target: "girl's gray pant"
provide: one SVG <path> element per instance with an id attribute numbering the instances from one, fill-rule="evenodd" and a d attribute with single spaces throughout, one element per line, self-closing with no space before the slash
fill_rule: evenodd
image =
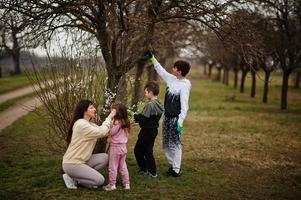
<path id="1" fill-rule="evenodd" d="M 93 154 L 89 160 L 84 164 L 63 163 L 63 169 L 66 174 L 67 174 L 72 178 L 79 184 L 86 187 L 92 187 L 99 186 L 103 184 L 105 180 L 102 174 L 101 174 L 97 171 L 99 170 L 107 165 L 108 161 L 108 155 L 104 153 L 100 153 L 98 154 Z"/>

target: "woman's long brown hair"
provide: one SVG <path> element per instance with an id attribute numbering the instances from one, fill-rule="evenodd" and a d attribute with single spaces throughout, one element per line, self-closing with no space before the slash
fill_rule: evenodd
<path id="1" fill-rule="evenodd" d="M 120 122 L 122 130 L 123 129 L 127 129 L 129 133 L 130 129 L 131 126 L 130 121 L 128 117 L 127 108 L 124 104 L 117 102 L 112 105 L 112 109 L 116 109 L 116 114 L 114 118 L 114 120 L 118 120 Z"/>
<path id="2" fill-rule="evenodd" d="M 76 106 L 74 111 L 72 119 L 69 125 L 69 129 L 68 130 L 66 139 L 67 145 L 69 145 L 71 141 L 73 130 L 73 126 L 75 122 L 79 119 L 83 118 L 84 116 L 84 114 L 87 110 L 89 106 L 93 104 L 93 102 L 89 100 L 80 100 Z"/>

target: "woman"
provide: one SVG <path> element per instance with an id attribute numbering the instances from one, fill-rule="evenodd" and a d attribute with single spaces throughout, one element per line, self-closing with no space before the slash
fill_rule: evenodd
<path id="1" fill-rule="evenodd" d="M 117 111 L 114 108 L 100 127 L 89 121 L 95 116 L 96 110 L 91 101 L 87 100 L 81 100 L 76 106 L 66 139 L 68 144 L 68 148 L 63 158 L 63 162 L 62 166 L 65 173 L 63 177 L 66 187 L 70 189 L 77 189 L 77 184 L 87 187 L 92 188 L 96 188 L 104 183 L 104 177 L 97 171 L 105 166 L 108 162 L 108 155 L 104 153 L 92 154 L 94 148 L 98 138 L 106 137 L 110 129 L 112 121 Z"/>

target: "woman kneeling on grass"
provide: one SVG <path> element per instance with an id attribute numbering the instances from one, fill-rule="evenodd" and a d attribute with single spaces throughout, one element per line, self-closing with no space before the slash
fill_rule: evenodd
<path id="1" fill-rule="evenodd" d="M 63 158 L 63 164 L 62 164 L 64 172 L 63 177 L 66 187 L 70 189 L 77 189 L 77 184 L 90 188 L 96 188 L 104 183 L 104 177 L 97 171 L 107 165 L 108 161 L 108 155 L 104 153 L 92 154 L 94 148 L 98 138 L 101 138 L 107 136 L 111 126 L 112 120 L 116 114 L 116 110 L 112 108 L 111 112 L 101 126 L 98 126 L 90 121 L 95 115 L 96 110 L 91 101 L 87 100 L 81 100 L 77 105 L 74 112 L 72 120 L 70 124 L 68 134 L 66 139 L 68 144 L 68 148 Z"/>

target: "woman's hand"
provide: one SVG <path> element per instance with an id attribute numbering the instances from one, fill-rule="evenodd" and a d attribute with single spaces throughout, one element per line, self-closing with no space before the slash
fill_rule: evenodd
<path id="1" fill-rule="evenodd" d="M 108 117 L 112 119 L 115 117 L 116 113 L 116 109 L 112 109 L 111 112 Z"/>

